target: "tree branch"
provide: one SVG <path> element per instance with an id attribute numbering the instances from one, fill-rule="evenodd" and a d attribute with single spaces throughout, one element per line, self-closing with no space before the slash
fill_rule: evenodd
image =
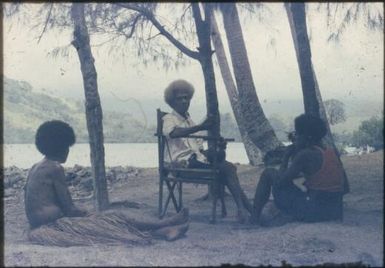
<path id="1" fill-rule="evenodd" d="M 53 3 L 51 3 L 51 6 L 47 16 L 47 18 L 42 32 L 38 39 L 37 43 L 39 43 L 42 37 L 46 30 L 46 28 L 50 19 L 53 7 Z"/>
<path id="2" fill-rule="evenodd" d="M 154 16 L 152 12 L 144 8 L 138 6 L 132 3 L 116 3 L 116 5 L 120 6 L 120 7 L 136 11 L 140 13 L 145 17 L 157 28 L 161 35 L 165 37 L 175 46 L 182 52 L 188 56 L 192 58 L 197 59 L 199 58 L 199 53 L 188 48 L 170 34 L 159 22 Z"/>
<path id="3" fill-rule="evenodd" d="M 187 11 L 191 6 L 191 4 L 189 4 L 182 14 L 181 18 L 182 20 L 185 16 L 187 12 Z"/>
<path id="4" fill-rule="evenodd" d="M 149 36 L 146 40 L 146 41 L 150 41 L 150 40 L 155 38 L 160 35 L 162 34 L 160 33 L 158 33 L 152 36 Z"/>
<path id="5" fill-rule="evenodd" d="M 131 26 L 131 28 L 130 33 L 126 34 L 123 30 L 117 30 L 120 32 L 128 39 L 130 39 L 133 35 L 135 31 L 136 24 L 137 24 L 139 20 L 142 15 L 140 14 L 136 16 L 130 26 Z"/>

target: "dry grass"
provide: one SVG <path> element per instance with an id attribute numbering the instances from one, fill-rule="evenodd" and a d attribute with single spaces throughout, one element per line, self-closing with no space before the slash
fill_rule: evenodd
<path id="1" fill-rule="evenodd" d="M 37 244 L 55 246 L 61 246 L 65 247 L 72 246 L 88 246 L 97 244 L 112 245 L 120 244 L 131 245 L 147 245 L 151 243 L 151 235 L 148 233 L 140 231 L 132 225 L 131 220 L 122 213 L 116 212 L 111 212 L 104 214 L 94 214 L 88 217 L 64 218 L 59 219 L 53 223 L 42 226 L 29 232 L 28 237 L 31 242 Z"/>

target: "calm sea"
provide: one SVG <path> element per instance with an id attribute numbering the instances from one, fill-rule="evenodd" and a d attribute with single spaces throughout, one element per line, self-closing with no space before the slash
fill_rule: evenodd
<path id="1" fill-rule="evenodd" d="M 105 162 L 106 166 L 124 166 L 147 167 L 158 167 L 158 158 L 157 143 L 122 143 L 120 144 L 105 144 Z M 4 144 L 3 147 L 4 167 L 15 166 L 22 168 L 29 168 L 43 157 L 37 150 L 33 144 Z M 75 165 L 90 166 L 90 153 L 89 144 L 76 144 L 70 148 L 70 153 L 66 163 L 63 165 L 66 167 L 71 167 Z M 247 156 L 244 147 L 243 143 L 229 143 L 227 147 L 227 160 L 235 163 L 248 164 Z"/>

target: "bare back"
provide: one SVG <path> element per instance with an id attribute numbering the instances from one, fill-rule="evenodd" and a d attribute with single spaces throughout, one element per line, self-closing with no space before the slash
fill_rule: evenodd
<path id="1" fill-rule="evenodd" d="M 45 158 L 37 163 L 30 169 L 25 190 L 25 209 L 28 220 L 32 226 L 39 225 L 44 222 L 48 221 L 66 214 L 70 211 L 73 206 L 72 200 L 65 181 L 65 176 L 63 167 L 57 162 Z"/>

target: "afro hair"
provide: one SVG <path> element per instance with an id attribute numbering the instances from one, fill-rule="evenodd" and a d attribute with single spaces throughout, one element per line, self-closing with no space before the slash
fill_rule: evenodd
<path id="1" fill-rule="evenodd" d="M 306 137 L 307 140 L 311 142 L 317 142 L 319 141 L 326 135 L 327 131 L 325 123 L 321 118 L 306 114 L 299 115 L 301 116 L 296 117 L 294 121 L 295 125 L 295 129 L 298 134 L 301 134 Z"/>
<path id="2" fill-rule="evenodd" d="M 75 143 L 76 139 L 75 134 L 72 127 L 68 124 L 62 121 L 58 120 L 53 120 L 51 121 L 47 121 L 40 125 L 36 133 L 35 140 L 35 144 L 37 148 L 43 155 L 50 156 L 55 156 L 59 153 L 63 152 Z"/>
<path id="3" fill-rule="evenodd" d="M 173 106 L 173 102 L 175 98 L 177 92 L 183 92 L 187 93 L 190 97 L 191 98 L 192 97 L 194 93 L 194 89 L 193 85 L 188 82 L 184 80 L 180 79 L 181 80 L 176 80 L 170 83 L 167 87 L 164 92 L 164 99 L 166 103 L 172 107 Z"/>

